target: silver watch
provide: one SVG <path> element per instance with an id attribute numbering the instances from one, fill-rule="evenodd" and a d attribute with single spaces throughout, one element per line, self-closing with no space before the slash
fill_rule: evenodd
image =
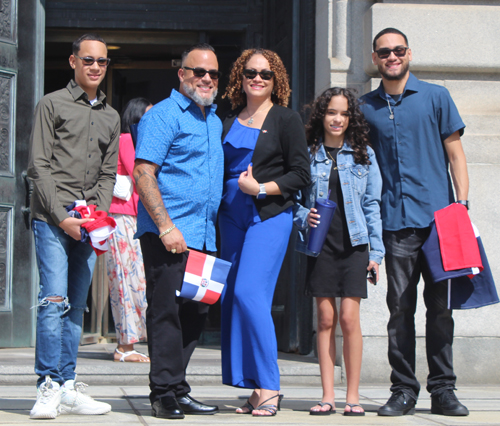
<path id="1" fill-rule="evenodd" d="M 262 199 L 266 198 L 267 194 L 266 192 L 265 185 L 263 184 L 259 184 L 259 188 L 260 188 L 259 192 L 256 197 L 258 199 Z"/>

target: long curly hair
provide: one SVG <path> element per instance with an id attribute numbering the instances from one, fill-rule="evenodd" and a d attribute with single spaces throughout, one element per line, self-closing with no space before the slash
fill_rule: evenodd
<path id="1" fill-rule="evenodd" d="M 274 72 L 273 80 L 274 84 L 273 94 L 271 96 L 271 101 L 276 104 L 286 107 L 288 103 L 291 92 L 289 85 L 289 77 L 281 59 L 276 53 L 270 50 L 258 48 L 244 50 L 239 58 L 234 63 L 231 71 L 229 83 L 222 98 L 228 97 L 230 101 L 233 110 L 240 106 L 247 105 L 246 94 L 242 89 L 243 71 L 247 63 L 253 55 L 259 54 L 265 57 L 270 66 L 270 70 Z"/>
<path id="2" fill-rule="evenodd" d="M 344 88 L 334 87 L 324 91 L 310 106 L 311 114 L 306 126 L 306 136 L 311 155 L 314 155 L 318 150 L 324 137 L 324 126 L 323 122 L 329 104 L 333 96 L 344 96 L 348 102 L 349 124 L 344 136 L 354 151 L 354 163 L 367 165 L 371 164 L 366 147 L 370 145 L 368 135 L 369 131 L 369 127 L 359 107 L 359 102 L 351 90 Z"/>

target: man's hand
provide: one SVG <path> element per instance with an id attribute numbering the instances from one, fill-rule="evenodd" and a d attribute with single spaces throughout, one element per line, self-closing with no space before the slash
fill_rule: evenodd
<path id="1" fill-rule="evenodd" d="M 80 228 L 82 224 L 95 220 L 90 218 L 80 219 L 69 217 L 59 223 L 59 227 L 71 237 L 79 242 L 81 239 L 81 232 Z"/>
<path id="2" fill-rule="evenodd" d="M 136 184 L 136 188 L 139 194 L 141 201 L 158 228 L 160 234 L 173 226 L 173 224 L 164 205 L 158 185 L 156 174 L 159 166 L 145 160 L 137 159 L 135 162 L 134 173 L 134 177 Z M 167 251 L 171 252 L 174 248 L 175 253 L 181 253 L 187 251 L 187 245 L 181 232 L 176 227 L 172 231 L 162 237 L 161 240 Z"/>
<path id="3" fill-rule="evenodd" d="M 182 233 L 176 228 L 169 233 L 161 238 L 161 240 L 165 247 L 167 251 L 171 252 L 174 248 L 176 251 L 176 253 L 181 253 L 187 251 L 187 246 L 183 237 Z"/>

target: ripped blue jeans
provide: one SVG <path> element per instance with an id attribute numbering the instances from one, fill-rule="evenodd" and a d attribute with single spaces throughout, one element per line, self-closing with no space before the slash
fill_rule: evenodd
<path id="1" fill-rule="evenodd" d="M 60 228 L 35 219 L 32 220 L 32 227 L 34 234 L 37 263 L 40 277 L 37 313 L 35 371 L 39 376 L 37 386 L 44 382 L 46 375 L 50 375 L 51 379 L 62 385 L 65 381 L 74 379 L 78 349 L 82 328 L 83 316 L 86 306 L 88 292 L 91 282 L 96 256 L 90 244 L 82 243 L 73 239 Z"/>

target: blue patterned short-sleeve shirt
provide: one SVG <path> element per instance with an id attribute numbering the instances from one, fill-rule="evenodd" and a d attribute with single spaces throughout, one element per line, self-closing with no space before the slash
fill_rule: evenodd
<path id="1" fill-rule="evenodd" d="M 206 119 L 195 102 L 173 89 L 170 97 L 151 108 L 142 118 L 139 125 L 136 152 L 136 159 L 142 159 L 158 165 L 157 180 L 164 204 L 173 222 L 182 233 L 188 247 L 200 250 L 205 246 L 207 250 L 216 251 L 215 223 L 222 193 L 223 171 L 223 153 L 221 143 L 222 123 L 215 113 L 216 105 L 205 107 Z M 160 233 L 141 201 L 139 202 L 136 238 L 147 232 Z"/>

